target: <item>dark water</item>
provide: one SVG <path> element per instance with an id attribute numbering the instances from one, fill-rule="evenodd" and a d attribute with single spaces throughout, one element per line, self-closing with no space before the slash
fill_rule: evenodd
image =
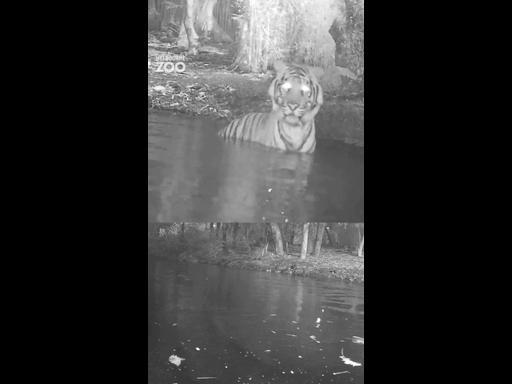
<path id="1" fill-rule="evenodd" d="M 363 149 L 348 145 L 318 142 L 315 155 L 284 153 L 257 145 L 246 143 L 226 142 L 215 134 L 224 123 L 187 118 L 164 113 L 150 113 L 148 117 L 148 222 L 212 221 L 233 222 L 281 221 L 364 222 L 364 170 Z"/>
<path id="2" fill-rule="evenodd" d="M 345 284 L 338 281 L 319 281 L 270 273 L 230 269 L 209 265 L 181 263 L 153 260 L 149 265 L 148 343 L 149 383 L 299 383 L 364 383 L 364 344 L 354 342 L 353 336 L 364 337 L 364 294 L 362 286 Z M 184 359 L 178 368 L 167 360 L 173 354 Z M 346 365 L 340 357 L 343 347 L 343 355 L 361 366 Z"/>

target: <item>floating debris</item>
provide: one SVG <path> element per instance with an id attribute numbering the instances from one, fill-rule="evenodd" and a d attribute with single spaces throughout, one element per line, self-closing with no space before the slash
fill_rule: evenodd
<path id="1" fill-rule="evenodd" d="M 287 334 L 289 333 L 285 334 L 285 335 L 293 337 L 297 337 L 297 335 L 293 334 Z"/>
<path id="2" fill-rule="evenodd" d="M 216 379 L 216 377 L 196 377 L 197 380 L 212 379 Z"/>
<path id="3" fill-rule="evenodd" d="M 179 367 L 182 361 L 186 359 L 180 357 L 176 355 L 171 355 L 169 358 L 169 362 Z"/>
<path id="4" fill-rule="evenodd" d="M 349 373 L 349 371 L 342 371 L 340 372 L 333 372 L 333 375 L 337 375 L 347 373 Z"/>
<path id="5" fill-rule="evenodd" d="M 269 349 L 268 349 L 263 352 L 269 353 L 267 352 L 271 352 L 271 350 Z"/>
<path id="6" fill-rule="evenodd" d="M 364 338 L 356 336 L 353 336 L 352 338 L 352 342 L 358 344 L 364 344 Z"/>
<path id="7" fill-rule="evenodd" d="M 321 342 L 317 340 L 316 336 L 312 335 L 311 334 L 310 338 L 317 343 L 319 343 Z"/>
<path id="8" fill-rule="evenodd" d="M 202 350 L 198 347 L 196 347 L 194 348 L 198 351 Z"/>
<path id="9" fill-rule="evenodd" d="M 360 366 L 363 364 L 354 361 L 344 356 L 343 349 L 342 347 L 341 352 L 341 356 L 339 356 L 345 364 L 350 365 L 355 367 L 356 366 Z"/>
<path id="10" fill-rule="evenodd" d="M 270 331 L 274 334 L 276 334 L 276 331 L 272 330 Z"/>

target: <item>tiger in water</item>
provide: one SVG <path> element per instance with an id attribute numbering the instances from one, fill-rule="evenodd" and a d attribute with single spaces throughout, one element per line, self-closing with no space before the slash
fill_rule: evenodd
<path id="1" fill-rule="evenodd" d="M 316 145 L 314 118 L 323 103 L 323 91 L 321 86 L 313 73 L 313 69 L 309 67 L 276 62 L 273 67 L 277 73 L 270 86 L 269 92 L 272 102 L 272 111 L 265 113 L 251 113 L 233 121 L 226 127 L 219 131 L 219 136 L 228 139 L 235 139 L 259 143 L 266 146 L 286 151 L 292 151 L 306 153 L 313 153 Z"/>

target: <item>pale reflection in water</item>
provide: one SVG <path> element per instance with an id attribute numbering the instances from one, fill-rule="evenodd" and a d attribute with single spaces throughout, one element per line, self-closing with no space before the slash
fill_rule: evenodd
<path id="1" fill-rule="evenodd" d="M 159 113 L 150 113 L 148 124 L 148 222 L 210 221 L 237 222 L 274 221 L 338 221 L 355 222 L 364 220 L 364 184 L 363 179 L 364 165 L 362 149 L 341 144 L 319 144 L 314 155 L 281 152 L 253 144 L 224 141 L 215 134 L 224 123 L 180 117 Z"/>

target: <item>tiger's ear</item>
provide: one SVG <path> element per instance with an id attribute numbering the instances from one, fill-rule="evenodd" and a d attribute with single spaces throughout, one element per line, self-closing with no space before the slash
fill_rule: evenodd
<path id="1" fill-rule="evenodd" d="M 287 68 L 287 66 L 283 61 L 279 60 L 276 60 L 272 65 L 272 67 L 276 73 L 277 74 L 284 72 Z"/>
<path id="2" fill-rule="evenodd" d="M 325 73 L 324 69 L 320 67 L 316 67 L 308 66 L 308 69 L 310 73 L 311 74 L 315 77 L 318 82 L 324 74 Z"/>
<path id="3" fill-rule="evenodd" d="M 269 88 L 268 93 L 273 101 L 274 101 L 275 89 L 275 84 L 277 80 L 278 79 L 274 78 L 271 83 Z"/>
<path id="4" fill-rule="evenodd" d="M 322 105 L 323 103 L 323 91 L 322 86 L 318 83 L 316 86 L 318 87 L 317 102 L 318 105 Z"/>

